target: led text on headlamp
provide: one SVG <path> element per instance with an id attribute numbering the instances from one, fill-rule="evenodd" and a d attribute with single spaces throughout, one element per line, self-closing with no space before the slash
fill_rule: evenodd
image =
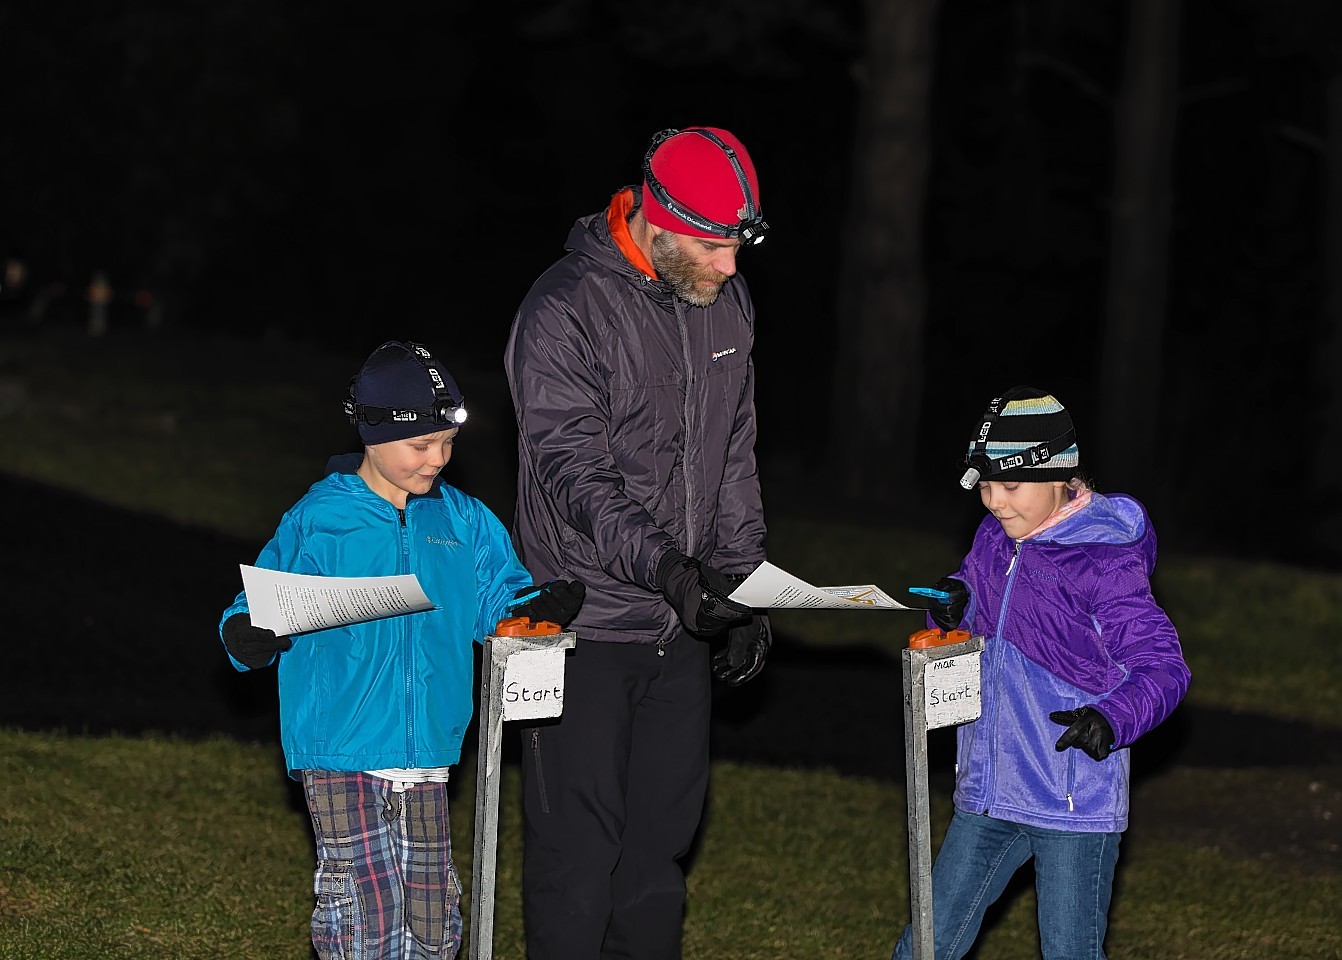
<path id="1" fill-rule="evenodd" d="M 986 453 L 989 434 L 1009 397 L 994 398 L 985 411 L 979 431 L 971 450 L 964 460 L 966 469 L 960 480 L 960 487 L 969 491 L 982 480 L 989 480 L 1004 472 L 1021 467 L 1037 466 L 1069 448 L 1075 441 L 1075 429 L 1069 429 L 1058 437 L 1000 457 L 990 458 Z"/>

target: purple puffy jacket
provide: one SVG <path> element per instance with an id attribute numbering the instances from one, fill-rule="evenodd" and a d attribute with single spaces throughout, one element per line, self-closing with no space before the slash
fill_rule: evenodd
<path id="1" fill-rule="evenodd" d="M 1103 713 L 1113 727 L 1116 748 L 1126 747 L 1167 718 L 1187 692 L 1190 676 L 1174 626 L 1151 594 L 1150 578 L 1156 559 L 1156 537 L 1143 506 L 1129 496 L 1093 494 L 1088 506 L 1034 538 L 1019 542 L 1008 537 L 994 518 L 986 516 L 956 577 L 969 585 L 971 597 L 965 616 L 966 627 L 987 640 L 982 659 L 982 717 L 957 731 L 956 808 L 1044 828 L 1085 832 L 1113 832 L 1127 829 L 1130 752 L 1121 748 L 1099 763 L 1076 748 L 1059 752 L 1053 747 L 1064 728 L 1049 721 L 1049 712 L 1093 705 Z"/>

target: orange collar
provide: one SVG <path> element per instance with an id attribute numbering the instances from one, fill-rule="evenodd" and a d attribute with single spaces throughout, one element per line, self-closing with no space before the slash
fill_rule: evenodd
<path id="1" fill-rule="evenodd" d="M 628 218 L 634 209 L 633 188 L 626 188 L 613 195 L 607 213 L 607 223 L 612 238 L 616 246 L 635 268 L 651 279 L 658 279 L 657 272 L 632 237 L 628 224 Z"/>

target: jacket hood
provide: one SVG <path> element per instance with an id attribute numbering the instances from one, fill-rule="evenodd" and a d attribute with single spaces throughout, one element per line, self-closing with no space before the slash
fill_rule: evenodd
<path id="1" fill-rule="evenodd" d="M 618 249 L 607 222 L 608 208 L 595 213 L 581 217 L 574 223 L 565 242 L 565 249 L 591 258 L 597 261 L 606 269 L 653 295 L 655 299 L 664 300 L 669 303 L 673 296 L 668 286 L 661 280 L 647 276 L 641 271 Z M 633 209 L 637 210 L 642 196 L 638 187 L 626 187 L 621 190 L 632 190 L 634 205 Z"/>
<path id="2" fill-rule="evenodd" d="M 1065 521 L 1045 531 L 1034 539 L 1042 543 L 1053 543 L 1061 545 L 1101 544 L 1117 546 L 1135 545 L 1149 539 L 1149 544 L 1141 544 L 1149 562 L 1154 564 L 1155 552 L 1154 534 L 1143 506 L 1131 497 L 1121 494 L 1107 496 L 1093 492 L 1090 503 Z"/>

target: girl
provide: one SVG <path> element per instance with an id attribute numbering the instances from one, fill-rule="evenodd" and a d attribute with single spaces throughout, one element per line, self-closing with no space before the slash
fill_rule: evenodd
<path id="1" fill-rule="evenodd" d="M 957 730 L 955 811 L 932 871 L 935 959 L 961 958 L 972 947 L 985 913 L 1023 863 L 1034 858 L 1040 942 L 1044 958 L 1101 959 L 1119 843 L 1128 821 L 1129 745 L 1167 718 L 1187 691 L 1189 675 L 1174 626 L 1152 596 L 1149 579 L 1156 560 L 1156 537 L 1143 506 L 1130 496 L 1097 494 L 1082 477 L 1072 418 L 1056 398 L 1032 387 L 1015 387 L 991 402 L 971 440 L 960 485 L 978 491 L 988 511 L 958 572 L 936 584 L 951 597 L 929 615 L 942 630 L 961 626 L 986 639 L 981 668 L 981 717 Z M 911 957 L 911 928 L 906 928 L 893 954 L 899 960 Z"/>

